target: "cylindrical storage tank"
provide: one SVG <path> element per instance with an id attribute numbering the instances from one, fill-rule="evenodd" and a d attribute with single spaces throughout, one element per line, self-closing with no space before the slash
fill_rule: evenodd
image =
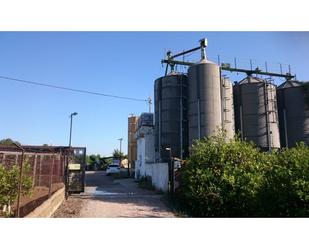
<path id="1" fill-rule="evenodd" d="M 188 154 L 188 131 L 187 108 L 188 79 L 186 75 L 182 74 L 172 74 L 156 79 L 155 84 L 155 141 L 156 161 L 163 162 L 169 162 L 170 158 L 170 152 L 165 149 L 167 148 L 171 148 L 171 155 L 184 160 Z"/>
<path id="2" fill-rule="evenodd" d="M 154 123 L 153 122 L 153 113 L 142 113 L 139 118 L 138 121 L 138 128 L 140 128 L 142 126 L 148 126 L 153 127 Z"/>
<path id="3" fill-rule="evenodd" d="M 281 143 L 282 147 L 292 147 L 296 145 L 296 143 L 302 141 L 309 145 L 309 82 L 288 81 L 280 85 L 277 89 L 277 95 L 279 114 L 280 133 Z"/>
<path id="4" fill-rule="evenodd" d="M 217 130 L 222 127 L 222 115 L 221 94 L 220 71 L 219 66 L 214 63 L 207 60 L 203 60 L 197 64 L 191 66 L 188 70 L 189 87 L 188 107 L 189 133 L 189 145 L 191 146 L 195 139 L 199 139 L 215 135 Z"/>
<path id="5" fill-rule="evenodd" d="M 233 86 L 234 96 L 235 118 L 235 123 L 236 131 L 240 131 L 242 139 L 252 141 L 264 150 L 270 150 L 273 148 L 280 148 L 279 126 L 276 96 L 276 85 L 256 77 L 249 76 Z"/>
<path id="6" fill-rule="evenodd" d="M 223 128 L 226 133 L 227 140 L 228 139 L 230 139 L 234 137 L 235 133 L 235 123 L 234 114 L 233 93 L 233 87 L 232 83 L 230 79 L 226 77 L 222 77 L 222 124 Z"/>

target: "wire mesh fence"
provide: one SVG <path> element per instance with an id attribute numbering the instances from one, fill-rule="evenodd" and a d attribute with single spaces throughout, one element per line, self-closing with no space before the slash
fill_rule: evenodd
<path id="1" fill-rule="evenodd" d="M 11 204 L 12 215 L 19 217 L 23 217 L 33 210 L 58 190 L 64 187 L 65 183 L 65 178 L 64 176 L 65 170 L 71 150 L 65 147 L 32 146 L 4 146 L 0 145 L 0 165 L 2 165 L 4 169 L 8 171 L 14 167 L 19 170 L 18 182 L 10 192 L 16 192 L 17 196 Z M 25 179 L 30 180 L 31 188 L 31 194 L 24 194 L 23 188 L 25 185 Z M 0 209 L 6 208 L 6 205 Z"/>

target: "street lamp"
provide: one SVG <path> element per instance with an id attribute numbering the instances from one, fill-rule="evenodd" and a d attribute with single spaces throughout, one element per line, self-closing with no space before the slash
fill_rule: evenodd
<path id="1" fill-rule="evenodd" d="M 122 142 L 123 138 L 119 138 L 118 140 L 120 141 L 120 153 L 121 155 Z"/>
<path id="2" fill-rule="evenodd" d="M 173 194 L 174 188 L 174 169 L 173 164 L 172 151 L 171 147 L 164 148 L 166 149 L 164 150 L 169 151 L 170 162 L 169 173 L 169 189 L 171 194 Z"/>
<path id="3" fill-rule="evenodd" d="M 79 113 L 75 112 L 73 113 L 71 113 L 70 116 L 70 132 L 69 143 L 69 147 L 71 147 L 71 143 L 72 131 L 72 122 L 73 116 L 75 116 Z"/>

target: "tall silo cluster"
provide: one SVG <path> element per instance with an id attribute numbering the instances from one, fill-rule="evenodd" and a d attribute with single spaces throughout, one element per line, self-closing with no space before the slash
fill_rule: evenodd
<path id="1" fill-rule="evenodd" d="M 223 127 L 226 131 L 227 137 L 232 138 L 235 132 L 234 127 L 234 118 L 233 99 L 232 82 L 227 78 L 221 78 L 219 65 L 203 58 L 201 61 L 189 67 L 187 75 L 174 73 L 161 77 L 156 80 L 154 89 L 155 93 L 155 139 L 156 160 L 161 162 L 170 160 L 170 151 L 173 157 L 184 159 L 188 156 L 189 148 L 195 140 L 214 135 Z"/>
<path id="2" fill-rule="evenodd" d="M 299 82 L 290 80 L 285 82 L 277 88 L 277 95 L 279 111 L 280 131 L 281 145 L 284 147 L 291 147 L 295 146 L 297 142 L 302 141 L 309 145 L 309 82 Z"/>
<path id="3" fill-rule="evenodd" d="M 266 151 L 283 147 L 295 146 L 296 142 L 303 141 L 309 145 L 309 82 L 301 83 L 290 80 L 294 77 L 290 74 L 263 72 L 258 68 L 254 70 L 242 69 L 232 68 L 227 64 L 218 65 L 206 59 L 205 48 L 207 44 L 206 40 L 201 40 L 200 47 L 179 53 L 173 56 L 168 52 L 167 60 L 162 61 L 171 66 L 172 72 L 159 78 L 155 82 L 155 141 L 156 161 L 163 162 L 169 161 L 171 156 L 184 159 L 188 156 L 190 149 L 195 140 L 216 135 L 220 129 L 225 130 L 226 139 L 233 138 L 237 131 L 243 140 L 254 142 L 257 146 Z M 174 61 L 174 58 L 201 48 L 201 60 L 197 63 L 190 63 L 178 61 Z M 233 85 L 230 79 L 220 73 L 224 70 L 247 73 L 247 77 Z M 253 75 L 263 75 L 283 77 L 288 80 L 278 88 L 271 80 L 261 78 Z M 176 63 L 189 66 L 187 73 L 176 73 L 172 71 Z"/>

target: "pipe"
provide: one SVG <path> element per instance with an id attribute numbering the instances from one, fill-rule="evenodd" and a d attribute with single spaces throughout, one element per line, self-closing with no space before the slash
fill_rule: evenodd
<path id="1" fill-rule="evenodd" d="M 269 115 L 268 117 L 269 113 L 268 98 L 268 93 L 267 88 L 268 84 L 266 83 L 264 83 L 264 88 L 263 86 L 264 91 L 264 95 L 265 111 L 265 116 L 266 114 L 265 118 L 267 133 L 267 138 L 268 150 L 270 151 L 272 150 L 270 142 L 270 132 Z"/>
<path id="2" fill-rule="evenodd" d="M 180 102 L 180 158 L 183 159 L 183 130 L 182 132 L 183 126 L 183 105 L 182 107 L 183 94 L 182 90 L 183 84 L 182 85 L 183 81 L 183 78 L 181 78 L 181 82 L 180 89 L 181 87 L 180 91 L 181 93 L 180 97 L 181 95 Z"/>
<path id="3" fill-rule="evenodd" d="M 198 116 L 198 139 L 201 139 L 201 119 L 200 115 L 201 117 L 200 110 L 200 99 L 198 99 L 197 102 Z"/>
<path id="4" fill-rule="evenodd" d="M 286 110 L 284 107 L 283 112 L 284 127 L 285 139 L 285 147 L 287 147 L 288 149 L 289 145 L 288 147 L 288 142 L 287 127 L 286 114 Z"/>

